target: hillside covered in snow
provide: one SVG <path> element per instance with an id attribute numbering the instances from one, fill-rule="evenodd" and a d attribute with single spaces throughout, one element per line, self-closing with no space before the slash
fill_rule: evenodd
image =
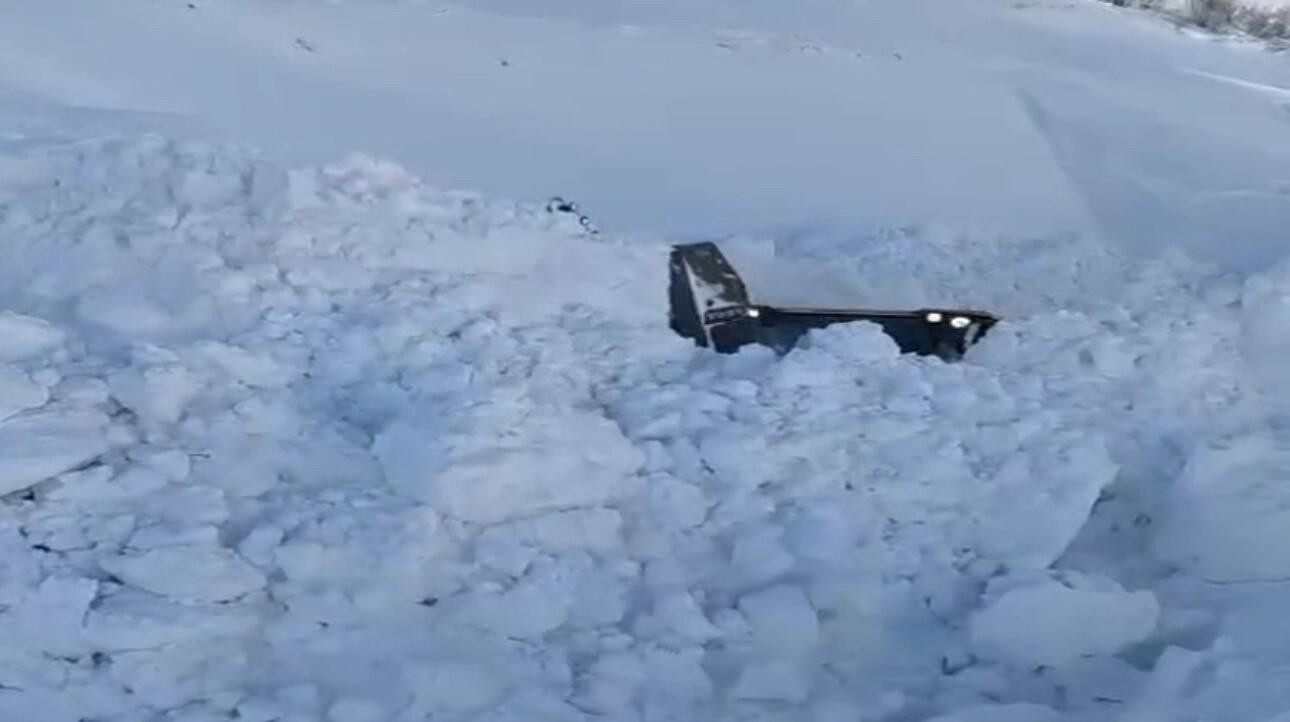
<path id="1" fill-rule="evenodd" d="M 1179 36 L 1165 22 L 1101 5 L 948 0 L 643 3 L 333 3 L 0 1 L 0 722 L 664 722 L 1290 722 L 1290 386 L 1283 361 L 1290 350 L 1290 60 L 1257 47 Z M 762 348 L 725 356 L 694 347 L 666 327 L 666 260 L 671 242 L 715 235 L 749 275 L 755 295 L 883 306 L 958 305 L 995 310 L 1004 320 L 959 363 L 902 355 L 876 327 L 859 324 L 818 331 L 784 357 Z M 579 199 L 592 222 L 544 203 L 555 192 Z"/>
<path id="2" fill-rule="evenodd" d="M 1163 13 L 1185 24 L 1193 24 L 1212 31 L 1227 33 L 1234 31 L 1264 40 L 1280 43 L 1290 40 L 1290 0 L 1105 0 L 1117 6 L 1143 8 Z"/>

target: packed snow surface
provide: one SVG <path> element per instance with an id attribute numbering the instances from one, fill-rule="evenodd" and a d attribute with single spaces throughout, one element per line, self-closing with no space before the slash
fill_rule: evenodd
<path id="1" fill-rule="evenodd" d="M 1285 722 L 1290 705 L 1290 376 L 1290 256 L 1286 249 L 1286 61 L 1251 47 L 1199 41 L 1100 5 L 918 2 L 772 4 L 554 3 L 543 14 L 510 0 L 449 4 L 0 2 L 0 603 L 0 722 L 591 722 Z M 665 320 L 668 233 L 698 219 L 732 232 L 721 242 L 759 299 L 988 308 L 1005 318 L 960 364 L 904 355 L 873 325 L 820 330 L 782 358 L 765 348 L 718 356 L 672 334 Z M 587 194 L 620 225 L 658 216 L 631 236 L 548 205 L 497 200 L 550 186 Z M 757 234 L 732 220 L 757 207 L 751 224 L 796 225 L 787 207 L 823 227 Z M 661 68 L 665 58 L 690 74 L 661 70 L 587 105 L 630 69 Z M 401 162 L 333 152 L 366 146 Z M 203 135 L 249 138 L 268 152 Z"/>

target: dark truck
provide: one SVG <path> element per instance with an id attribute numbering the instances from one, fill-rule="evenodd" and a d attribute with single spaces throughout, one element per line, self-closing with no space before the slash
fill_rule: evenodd
<path id="1" fill-rule="evenodd" d="M 721 353 L 732 353 L 749 344 L 760 344 L 787 354 L 809 330 L 841 323 L 867 321 L 879 325 L 904 353 L 934 355 L 946 360 L 957 360 L 999 320 L 996 316 L 981 311 L 941 308 L 897 310 L 804 308 L 780 307 L 753 303 L 743 281 L 714 242 L 673 245 L 669 261 L 669 325 L 675 332 L 703 347 L 710 347 Z"/>

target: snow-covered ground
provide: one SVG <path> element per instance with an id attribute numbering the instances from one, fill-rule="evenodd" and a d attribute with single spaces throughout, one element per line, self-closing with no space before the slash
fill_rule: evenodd
<path id="1" fill-rule="evenodd" d="M 573 0 L 437 2 L 268 2 L 261 0 L 3 1 L 0 9 L 0 87 L 77 108 L 89 121 L 107 110 L 130 110 L 147 127 L 204 138 L 219 135 L 265 147 L 293 163 L 318 165 L 355 150 L 396 160 L 435 185 L 533 201 L 557 194 L 577 199 L 610 231 L 676 234 L 829 230 L 851 233 L 934 221 L 1015 237 L 1092 230 L 1125 247 L 1182 247 L 1213 261 L 1252 268 L 1270 261 L 1285 244 L 1280 228 L 1290 215 L 1290 139 L 1285 108 L 1290 64 L 1260 49 L 1217 45 L 1178 35 L 1165 21 L 1095 3 L 921 0 L 699 0 L 687 2 Z"/>
<path id="2" fill-rule="evenodd" d="M 1159 22 L 1099 6 L 919 0 L 854 3 L 546 3 L 540 12 L 514 0 L 445 4 L 0 2 L 0 722 L 744 721 L 881 722 L 1287 722 L 1290 718 L 1290 385 L 1282 362 L 1290 350 L 1290 123 L 1286 58 L 1175 35 Z M 1007 319 L 959 364 L 901 356 L 874 327 L 833 327 L 781 359 L 764 350 L 716 357 L 672 335 L 664 318 L 667 242 L 695 229 L 716 229 L 760 296 L 806 295 L 873 305 L 961 304 L 999 311 Z M 554 191 L 583 200 L 603 233 L 536 201 Z"/>

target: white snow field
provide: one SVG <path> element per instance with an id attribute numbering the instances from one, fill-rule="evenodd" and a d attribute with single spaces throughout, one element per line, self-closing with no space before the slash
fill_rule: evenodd
<path id="1" fill-rule="evenodd" d="M 1250 270 L 1271 262 L 1286 245 L 1282 229 L 1290 213 L 1290 137 L 1286 136 L 1290 63 L 1258 46 L 1206 41 L 1181 34 L 1160 17 L 1082 0 L 487 0 L 331 0 L 1 0 L 0 5 L 0 89 L 75 108 L 86 123 L 101 120 L 104 110 L 131 110 L 134 125 L 204 138 L 219 136 L 268 148 L 290 163 L 320 165 L 353 151 L 396 160 L 437 187 L 473 189 L 492 196 L 540 202 L 557 193 L 578 200 L 608 231 L 698 235 L 835 230 L 854 234 L 932 221 L 1017 237 L 1087 230 L 1128 249 L 1181 248 L 1207 260 Z"/>
<path id="2" fill-rule="evenodd" d="M 720 3 L 316 3 L 0 1 L 0 722 L 1288 722 L 1290 714 L 1290 314 L 1290 61 L 1249 44 L 1197 40 L 1143 15 L 1088 4 L 929 0 Z M 782 358 L 759 348 L 725 357 L 694 348 L 665 325 L 668 243 L 713 228 L 758 296 L 897 306 L 961 303 L 1006 317 L 960 364 L 903 355 L 872 325 L 831 327 Z M 553 191 L 584 201 L 602 233 L 542 203 Z"/>

